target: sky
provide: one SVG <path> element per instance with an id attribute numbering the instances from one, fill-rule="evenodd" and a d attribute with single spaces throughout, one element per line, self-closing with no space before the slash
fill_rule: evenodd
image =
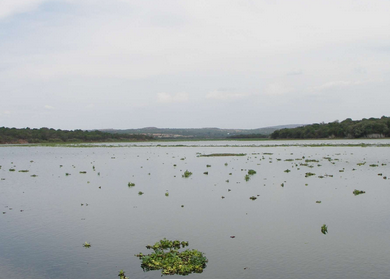
<path id="1" fill-rule="evenodd" d="M 210 0 L 0 0 L 0 126 L 21 128 L 90 129 L 120 129 L 150 127 L 171 128 L 197 128 L 208 127 L 249 129 L 288 124 L 307 124 L 386 116 L 390 115 L 390 0 Z"/>

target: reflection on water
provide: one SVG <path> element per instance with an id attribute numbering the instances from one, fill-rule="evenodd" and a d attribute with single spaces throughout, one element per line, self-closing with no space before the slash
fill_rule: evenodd
<path id="1" fill-rule="evenodd" d="M 145 251 L 145 245 L 164 238 L 189 240 L 189 245 L 205 253 L 209 261 L 204 273 L 189 275 L 199 278 L 387 278 L 390 273 L 388 263 L 390 259 L 388 234 L 390 227 L 388 195 L 390 190 L 389 147 L 349 147 L 259 146 L 270 142 L 214 142 L 173 142 L 172 145 L 187 145 L 184 149 L 164 143 L 143 143 L 141 147 L 118 144 L 116 148 L 94 147 L 0 147 L 0 252 L 0 278 L 116 278 L 120 269 L 125 270 L 128 278 L 160 278 L 160 271 L 143 272 L 136 254 Z M 203 157 L 198 155 L 213 153 L 245 153 L 247 156 Z M 257 172 L 245 181 L 249 169 Z M 320 232 L 325 223 L 329 232 L 325 235 Z M 388 144 L 389 140 L 377 140 L 374 144 Z M 350 141 L 334 141 L 338 144 L 350 144 Z M 183 177 L 185 171 L 193 173 L 188 178 Z M 355 196 L 354 189 L 366 193 Z M 86 249 L 82 246 L 86 241 L 92 246 Z"/>

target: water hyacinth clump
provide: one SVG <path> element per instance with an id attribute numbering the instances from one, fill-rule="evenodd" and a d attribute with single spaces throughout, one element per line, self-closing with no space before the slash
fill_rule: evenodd
<path id="1" fill-rule="evenodd" d="M 144 271 L 157 270 L 161 270 L 162 275 L 172 275 L 176 274 L 181 275 L 187 275 L 193 273 L 202 273 L 208 261 L 202 252 L 194 249 L 192 250 L 187 249 L 187 250 L 180 252 L 179 249 L 188 246 L 188 242 L 176 240 L 172 241 L 165 238 L 155 243 L 153 246 L 149 245 L 146 246 L 147 249 L 151 249 L 155 252 L 147 255 L 140 253 L 136 255 L 141 261 L 141 266 Z"/>
<path id="2" fill-rule="evenodd" d="M 190 172 L 187 170 L 186 170 L 183 175 L 184 178 L 187 178 L 192 175 L 192 172 Z"/>
<path id="3" fill-rule="evenodd" d="M 321 228 L 321 232 L 324 234 L 327 234 L 328 230 L 328 228 L 326 224 L 323 224 Z"/>
<path id="4" fill-rule="evenodd" d="M 353 192 L 354 195 L 356 196 L 362 194 L 366 193 L 364 192 L 366 191 L 362 191 L 355 189 Z"/>

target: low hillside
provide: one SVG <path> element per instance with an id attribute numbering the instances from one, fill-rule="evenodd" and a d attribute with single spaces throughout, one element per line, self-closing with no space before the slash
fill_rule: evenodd
<path id="1" fill-rule="evenodd" d="M 390 137 L 390 118 L 383 116 L 380 118 L 372 118 L 353 121 L 350 117 L 341 122 L 337 121 L 328 123 L 315 124 L 307 125 L 295 128 L 275 130 L 271 135 L 271 139 L 307 139 L 330 138 L 379 138 Z"/>

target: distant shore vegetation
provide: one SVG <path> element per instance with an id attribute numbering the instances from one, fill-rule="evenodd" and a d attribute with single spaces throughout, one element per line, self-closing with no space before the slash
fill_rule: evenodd
<path id="1" fill-rule="evenodd" d="M 336 121 L 328 123 L 324 123 L 307 125 L 295 128 L 275 130 L 271 135 L 271 139 L 309 139 L 332 138 L 381 138 L 390 137 L 390 117 L 383 116 L 380 118 L 372 118 L 353 121 L 350 117 L 340 122 Z"/>
<path id="2" fill-rule="evenodd" d="M 46 143 L 55 142 L 100 142 L 133 141 L 145 141 L 154 139 L 152 136 L 139 134 L 114 134 L 95 130 L 91 131 L 75 130 L 64 130 L 48 128 L 31 129 L 29 128 L 12 128 L 0 127 L 0 144 Z"/>

